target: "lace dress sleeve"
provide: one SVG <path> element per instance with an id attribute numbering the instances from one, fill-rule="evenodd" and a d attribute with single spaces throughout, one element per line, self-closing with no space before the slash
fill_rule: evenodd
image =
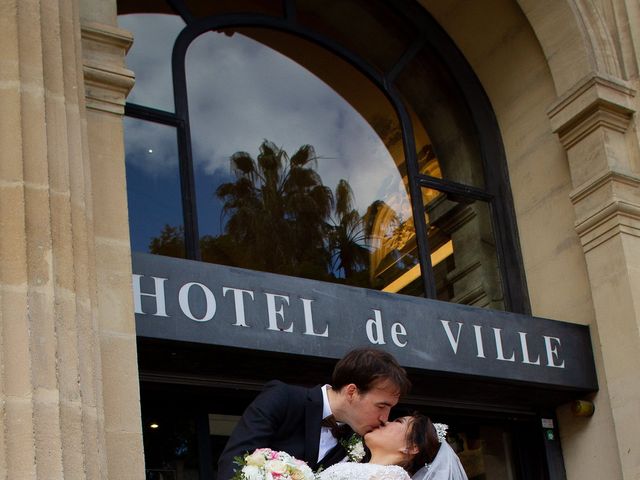
<path id="1" fill-rule="evenodd" d="M 370 480 L 410 480 L 410 477 L 406 471 L 401 467 L 394 465 L 389 466 L 383 466 L 371 476 Z"/>

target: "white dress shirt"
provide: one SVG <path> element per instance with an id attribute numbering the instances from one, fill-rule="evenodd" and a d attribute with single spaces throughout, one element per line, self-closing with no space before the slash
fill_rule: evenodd
<path id="1" fill-rule="evenodd" d="M 318 456 L 318 462 L 337 444 L 337 439 L 333 435 L 329 427 L 322 426 L 321 429 Z M 325 385 L 321 387 L 323 400 L 323 405 L 322 420 L 332 414 L 328 398 L 327 390 L 331 385 Z"/>

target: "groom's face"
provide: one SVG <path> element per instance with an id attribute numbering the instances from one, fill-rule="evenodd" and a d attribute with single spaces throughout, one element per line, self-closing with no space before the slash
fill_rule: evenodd
<path id="1" fill-rule="evenodd" d="M 388 421 L 389 414 L 392 407 L 398 403 L 400 395 L 397 387 L 389 381 L 381 380 L 375 384 L 369 391 L 363 393 L 353 384 L 347 386 L 348 409 L 347 413 L 349 417 L 346 421 L 356 433 L 363 435 L 379 427 Z"/>

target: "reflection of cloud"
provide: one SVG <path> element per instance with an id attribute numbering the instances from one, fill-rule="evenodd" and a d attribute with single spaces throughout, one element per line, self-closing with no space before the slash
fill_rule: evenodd
<path id="1" fill-rule="evenodd" d="M 230 37 L 220 33 L 211 32 L 202 36 L 191 45 L 187 58 L 187 69 L 189 104 L 196 162 L 204 163 L 206 171 L 212 173 L 221 168 L 228 172 L 230 154 L 240 150 L 255 154 L 260 143 L 265 138 L 275 142 L 290 154 L 303 144 L 312 144 L 319 156 L 318 167 L 323 182 L 334 189 L 341 177 L 347 179 L 353 188 L 358 207 L 362 211 L 383 192 L 378 189 L 391 177 L 400 178 L 397 169 L 385 146 L 367 122 L 344 100 L 333 90 L 314 75 L 288 58 L 261 44 L 237 33 Z"/>
<path id="2" fill-rule="evenodd" d="M 119 26 L 132 32 L 134 36 L 134 42 L 126 58 L 127 66 L 134 71 L 136 78 L 135 86 L 129 95 L 128 101 L 169 111 L 174 111 L 172 91 L 173 87 L 171 69 L 171 54 L 176 37 L 185 25 L 181 18 L 175 15 L 153 14 L 137 14 L 135 15 L 122 15 L 117 18 Z"/>
<path id="3" fill-rule="evenodd" d="M 346 101 L 317 77 L 288 58 L 269 48 L 238 33 L 229 36 L 223 33 L 207 32 L 194 41 L 188 51 L 186 61 L 191 132 L 195 167 L 209 175 L 229 172 L 229 157 L 235 152 L 244 150 L 255 156 L 262 139 L 268 139 L 282 147 L 291 155 L 303 144 L 312 144 L 319 156 L 318 169 L 324 183 L 333 189 L 342 177 L 352 186 L 358 209 L 362 214 L 375 199 L 386 200 L 399 191 L 404 192 L 398 171 L 388 150 L 373 129 Z M 136 34 L 136 44 L 126 60 L 139 78 L 132 101 L 156 107 L 161 104 L 171 91 L 170 56 L 173 40 L 183 25 L 178 18 L 166 15 L 131 15 L 120 18 L 120 25 L 131 30 Z M 127 137 L 142 136 L 147 144 L 157 132 L 139 130 Z M 154 168 L 168 168 L 167 159 L 160 159 Z"/>
<path id="4" fill-rule="evenodd" d="M 124 122 L 126 149 L 126 162 L 139 168 L 151 177 L 155 177 L 168 174 L 174 176 L 178 167 L 178 159 L 175 128 L 125 117 Z"/>

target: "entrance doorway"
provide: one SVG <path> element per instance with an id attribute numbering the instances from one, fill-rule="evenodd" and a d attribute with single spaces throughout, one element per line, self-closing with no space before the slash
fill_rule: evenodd
<path id="1" fill-rule="evenodd" d="M 200 385 L 192 377 L 188 382 L 168 383 L 146 376 L 141 385 L 143 431 L 147 480 L 207 480 L 217 478 L 217 461 L 235 424 L 246 407 L 259 392 L 260 387 L 256 385 L 227 382 L 218 386 Z M 539 436 L 538 422 L 535 417 L 465 411 L 455 411 L 451 408 L 420 405 L 411 399 L 398 405 L 391 414 L 403 415 L 416 410 L 429 415 L 436 422 L 447 423 L 449 427 L 447 440 L 459 455 L 470 480 L 517 480 L 544 479 L 544 454 Z"/>

